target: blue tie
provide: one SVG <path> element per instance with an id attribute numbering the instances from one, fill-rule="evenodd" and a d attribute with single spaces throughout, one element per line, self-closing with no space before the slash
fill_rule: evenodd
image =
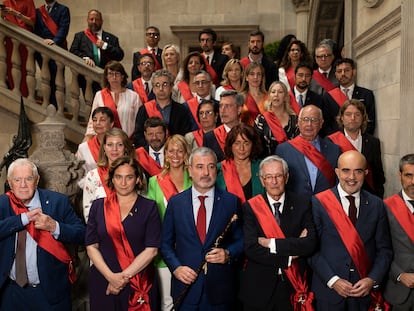
<path id="1" fill-rule="evenodd" d="M 273 202 L 274 212 L 274 216 L 278 224 L 280 225 L 280 215 L 279 208 L 281 205 L 281 203 L 279 202 L 275 202 L 274 204 Z"/>
<path id="2" fill-rule="evenodd" d="M 299 104 L 302 108 L 304 106 L 303 97 L 303 96 L 301 93 L 299 96 Z"/>
<path id="3" fill-rule="evenodd" d="M 161 165 L 159 155 L 160 153 L 159 152 L 155 152 L 153 153 L 155 157 L 155 161 L 160 165 Z"/>

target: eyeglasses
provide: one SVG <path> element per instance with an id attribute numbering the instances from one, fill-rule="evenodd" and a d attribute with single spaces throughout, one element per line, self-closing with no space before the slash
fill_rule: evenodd
<path id="1" fill-rule="evenodd" d="M 146 33 L 147 38 L 148 37 L 152 37 L 157 38 L 161 35 L 158 33 Z"/>
<path id="2" fill-rule="evenodd" d="M 278 174 L 276 175 L 268 175 L 262 176 L 263 180 L 267 182 L 272 182 L 274 180 L 276 181 L 284 178 L 284 175 L 282 174 Z"/>
<path id="3" fill-rule="evenodd" d="M 209 116 L 213 115 L 214 111 L 213 110 L 209 110 L 207 111 L 199 111 L 199 116 Z"/>
<path id="4" fill-rule="evenodd" d="M 121 73 L 119 72 L 108 72 L 107 75 L 109 77 L 117 77 L 117 78 L 121 76 Z"/>
<path id="5" fill-rule="evenodd" d="M 319 123 L 321 119 L 316 117 L 303 117 L 299 119 L 303 122 Z"/>
<path id="6" fill-rule="evenodd" d="M 324 54 L 322 55 L 316 55 L 317 60 L 318 59 L 322 59 L 325 58 L 325 59 L 332 56 L 334 54 Z"/>
<path id="7" fill-rule="evenodd" d="M 194 81 L 193 84 L 196 85 L 200 86 L 205 85 L 211 82 L 211 81 L 206 80 L 202 80 L 200 81 Z"/>
<path id="8" fill-rule="evenodd" d="M 146 63 L 145 61 L 143 62 L 138 63 L 142 66 L 154 66 L 154 63 L 152 62 L 147 61 Z"/>
<path id="9" fill-rule="evenodd" d="M 166 82 L 161 83 L 159 82 L 158 82 L 154 84 L 153 87 L 161 89 L 159 88 L 166 88 L 170 86 L 170 83 Z"/>

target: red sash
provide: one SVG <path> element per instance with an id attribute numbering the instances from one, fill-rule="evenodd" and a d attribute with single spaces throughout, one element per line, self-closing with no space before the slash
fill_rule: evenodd
<path id="1" fill-rule="evenodd" d="M 341 90 L 340 88 L 334 88 L 328 92 L 329 94 L 335 101 L 339 107 L 342 107 L 343 105 L 348 99 L 345 95 Z"/>
<path id="2" fill-rule="evenodd" d="M 101 90 L 101 94 L 103 102 L 105 106 L 111 109 L 114 115 L 114 127 L 122 129 L 118 112 L 117 113 L 117 108 L 115 104 L 114 100 L 108 88 L 105 88 Z"/>
<path id="3" fill-rule="evenodd" d="M 203 143 L 204 133 L 202 129 L 198 129 L 200 130 L 196 130 L 192 132 L 195 140 L 197 144 L 199 147 L 203 146 Z"/>
<path id="4" fill-rule="evenodd" d="M 245 104 L 248 109 L 249 112 L 253 119 L 254 120 L 260 112 L 258 105 L 255 100 L 251 95 L 249 92 L 246 97 Z"/>
<path id="5" fill-rule="evenodd" d="M 301 136 L 297 136 L 287 142 L 293 146 L 293 147 L 309 159 L 318 169 L 328 181 L 330 186 L 333 187 L 335 184 L 335 175 L 334 170 L 331 164 L 319 150 L 313 145 Z"/>
<path id="6" fill-rule="evenodd" d="M 58 32 L 59 28 L 57 24 L 55 22 L 50 16 L 45 7 L 47 5 L 43 5 L 39 7 L 39 11 L 43 22 L 49 30 L 53 35 L 54 36 L 56 36 Z M 65 40 L 62 45 L 63 49 L 67 49 L 67 41 Z"/>
<path id="7" fill-rule="evenodd" d="M 222 126 L 216 127 L 213 131 L 215 132 L 213 132 L 218 143 L 223 152 L 224 152 L 225 142 L 227 135 L 227 133 L 225 129 L 224 125 L 220 125 Z"/>
<path id="8" fill-rule="evenodd" d="M 109 171 L 109 167 L 106 167 L 98 166 L 97 171 L 101 181 L 103 187 L 108 198 L 109 194 L 113 192 L 107 185 L 108 175 Z"/>
<path id="9" fill-rule="evenodd" d="M 187 101 L 187 104 L 192 115 L 199 129 L 201 129 L 201 125 L 197 118 L 197 113 L 198 105 L 199 105 L 198 101 L 196 97 L 194 97 Z"/>
<path id="10" fill-rule="evenodd" d="M 301 108 L 298 102 L 297 101 L 295 96 L 292 91 L 289 91 L 290 103 L 291 107 L 298 116 L 299 114 L 299 113 L 301 109 Z"/>
<path id="11" fill-rule="evenodd" d="M 177 85 L 178 88 L 182 96 L 187 103 L 191 98 L 193 98 L 194 97 L 189 86 L 186 81 L 182 80 Z"/>
<path id="12" fill-rule="evenodd" d="M 342 241 L 357 269 L 361 279 L 367 277 L 368 273 L 371 268 L 371 263 L 362 240 L 354 225 L 352 223 L 350 219 L 346 214 L 340 202 L 332 190 L 328 189 L 315 195 L 322 205 L 333 223 Z M 389 310 L 389 305 L 384 300 L 380 292 L 376 291 L 371 291 L 370 294 L 373 302 L 368 310 L 372 311 L 377 310 L 376 307 L 380 307 L 380 310 Z"/>
<path id="13" fill-rule="evenodd" d="M 306 281 L 306 277 L 302 277 L 300 273 L 297 261 L 293 261 L 291 266 L 284 270 L 295 291 L 291 298 L 292 305 L 295 311 L 310 311 L 314 310 L 312 303 L 314 296 L 313 292 L 308 292 L 308 285 Z M 268 205 L 262 195 L 258 195 L 248 200 L 248 201 L 263 231 L 267 238 L 285 239 L 285 236 L 279 225 L 268 207 Z"/>
<path id="14" fill-rule="evenodd" d="M 293 89 L 295 85 L 294 73 L 294 69 L 293 67 L 289 67 L 287 70 L 285 69 L 286 78 L 287 78 L 289 85 L 291 90 L 294 90 Z"/>
<path id="15" fill-rule="evenodd" d="M 162 119 L 163 119 L 161 112 L 157 109 L 156 102 L 155 100 L 151 100 L 151 101 L 144 103 L 145 108 L 148 115 L 148 117 L 158 117 Z"/>
<path id="16" fill-rule="evenodd" d="M 328 136 L 329 139 L 334 143 L 339 146 L 342 152 L 343 153 L 350 150 L 357 150 L 341 131 L 338 131 Z M 367 164 L 368 172 L 368 173 L 365 178 L 365 179 L 370 187 L 374 190 L 374 183 L 373 179 L 372 170 L 369 164 Z"/>
<path id="17" fill-rule="evenodd" d="M 404 231 L 410 239 L 413 244 L 414 242 L 414 216 L 407 207 L 403 198 L 396 194 L 384 200 L 385 204 L 392 213 Z"/>
<path id="18" fill-rule="evenodd" d="M 59 241 L 53 238 L 53 237 L 48 231 L 35 229 L 34 222 L 30 222 L 26 225 L 26 229 L 39 246 L 60 261 L 68 265 L 68 277 L 71 284 L 73 284 L 76 280 L 76 276 L 75 269 L 73 265 L 73 260 L 63 244 Z M 8 191 L 6 194 L 9 198 L 11 206 L 16 215 L 28 212 L 28 208 L 19 200 L 15 196 L 15 195 L 12 191 Z"/>
<path id="19" fill-rule="evenodd" d="M 143 84 L 142 81 L 142 79 L 138 78 L 132 82 L 133 87 L 135 91 L 139 96 L 142 103 L 146 103 L 148 101 L 148 97 Z"/>
<path id="20" fill-rule="evenodd" d="M 240 62 L 242 64 L 243 68 L 246 68 L 250 63 L 250 59 L 247 57 L 245 57 L 241 59 Z"/>
<path id="21" fill-rule="evenodd" d="M 220 81 L 220 79 L 214 69 L 207 60 L 204 54 L 200 54 L 203 56 L 206 66 L 205 70 L 210 74 L 212 80 L 215 85 L 219 85 Z"/>
<path id="22" fill-rule="evenodd" d="M 279 144 L 288 140 L 286 133 L 280 122 L 274 113 L 270 112 L 264 112 L 263 115 L 273 135 L 278 143 Z"/>
<path id="23" fill-rule="evenodd" d="M 167 201 L 174 195 L 178 193 L 178 191 L 175 186 L 169 174 L 168 173 L 163 177 L 159 174 L 156 176 L 158 184 L 162 191 Z"/>
<path id="24" fill-rule="evenodd" d="M 333 89 L 337 87 L 326 77 L 316 69 L 317 70 L 314 70 L 312 78 L 314 80 L 327 92 L 331 91 Z"/>
<path id="25" fill-rule="evenodd" d="M 150 176 L 154 176 L 159 174 L 162 170 L 161 166 L 155 161 L 145 149 L 144 147 L 140 147 L 136 149 L 136 154 L 138 158 L 138 161 L 144 169 L 146 171 L 147 171 Z"/>
<path id="26" fill-rule="evenodd" d="M 151 54 L 153 58 L 155 63 L 155 67 L 154 72 L 160 69 L 162 69 L 162 65 L 159 63 L 158 59 L 155 54 L 156 53 L 153 53 L 146 48 L 144 49 L 143 49 L 139 51 L 141 55 L 146 54 Z"/>
<path id="27" fill-rule="evenodd" d="M 98 37 L 93 33 L 91 31 L 88 27 L 84 32 L 85 34 L 92 43 L 96 45 L 96 43 L 98 39 Z"/>
<path id="28" fill-rule="evenodd" d="M 124 270 L 134 261 L 135 257 L 131 246 L 125 233 L 121 218 L 119 204 L 117 200 L 116 192 L 115 191 L 104 200 L 104 210 L 106 229 L 115 249 L 116 256 L 122 270 Z M 146 268 L 143 272 L 137 274 L 130 278 L 130 285 L 134 292 L 129 296 L 128 303 L 129 304 L 128 309 L 130 311 L 140 310 L 147 311 L 151 310 L 149 303 L 149 291 L 152 285 Z"/>
<path id="29" fill-rule="evenodd" d="M 226 85 L 225 85 L 222 87 L 226 90 L 235 90 L 233 86 L 230 84 Z"/>
<path id="30" fill-rule="evenodd" d="M 87 141 L 88 147 L 96 163 L 98 161 L 100 145 L 100 143 L 97 137 L 97 135 L 95 135 L 95 136 Z"/>
<path id="31" fill-rule="evenodd" d="M 247 201 L 246 200 L 240 180 L 237 171 L 235 164 L 233 159 L 228 159 L 221 162 L 224 180 L 227 187 L 227 191 L 231 193 L 236 195 L 240 200 L 241 204 L 242 204 Z"/>

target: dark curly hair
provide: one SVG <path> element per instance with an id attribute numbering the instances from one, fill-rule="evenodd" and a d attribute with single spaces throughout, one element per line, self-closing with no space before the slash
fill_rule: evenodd
<path id="1" fill-rule="evenodd" d="M 262 151 L 262 147 L 260 139 L 257 133 L 253 127 L 241 123 L 233 127 L 227 135 L 225 143 L 224 152 L 227 159 L 233 159 L 234 155 L 232 151 L 232 146 L 236 140 L 239 135 L 244 138 L 252 142 L 252 148 L 251 152 L 249 156 L 250 160 L 254 160 L 258 158 Z"/>

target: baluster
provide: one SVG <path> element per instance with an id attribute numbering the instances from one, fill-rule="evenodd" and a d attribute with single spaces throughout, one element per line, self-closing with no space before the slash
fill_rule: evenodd
<path id="1" fill-rule="evenodd" d="M 57 113 L 62 116 L 63 116 L 65 101 L 65 92 L 64 71 L 64 65 L 60 62 L 56 61 L 57 69 L 56 82 L 55 80 L 56 86 L 56 93 L 57 109 Z"/>
<path id="2" fill-rule="evenodd" d="M 43 60 L 42 62 L 41 75 L 42 82 L 41 87 L 43 99 L 43 103 L 42 106 L 45 110 L 50 103 L 50 96 L 51 92 L 50 81 L 49 60 L 50 59 L 48 55 L 47 54 L 43 54 L 41 55 Z"/>

